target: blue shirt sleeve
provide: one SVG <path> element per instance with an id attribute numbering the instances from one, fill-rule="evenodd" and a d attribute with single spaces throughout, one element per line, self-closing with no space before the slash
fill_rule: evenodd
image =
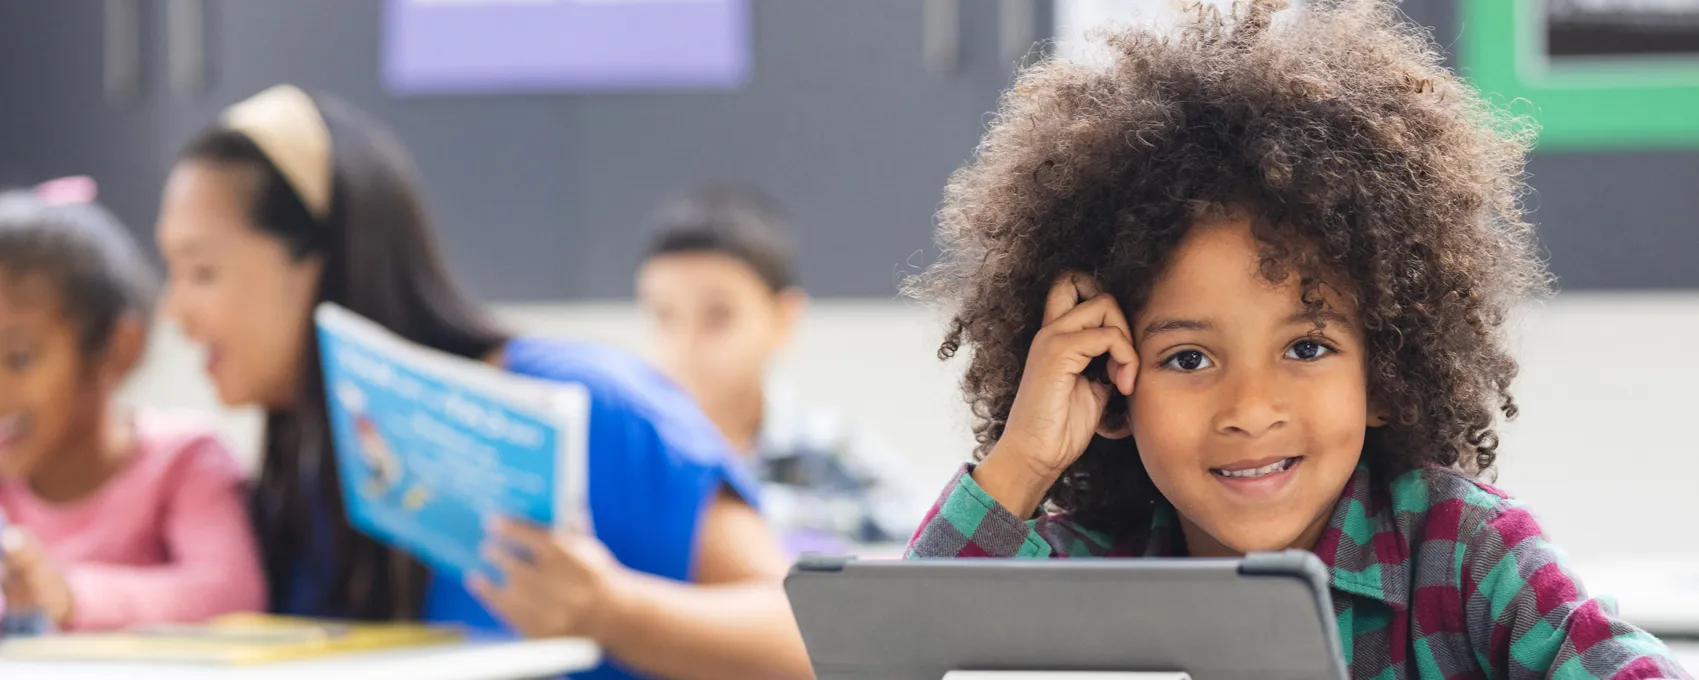
<path id="1" fill-rule="evenodd" d="M 696 535 L 705 509 L 724 487 L 754 505 L 757 501 L 756 482 L 714 426 L 687 395 L 639 359 L 627 353 L 591 343 L 520 338 L 510 342 L 505 352 L 507 368 L 514 373 L 555 381 L 583 383 L 590 393 L 589 458 L 589 502 L 595 534 L 622 564 L 637 571 L 688 582 L 694 571 Z M 425 606 L 426 620 L 459 623 L 493 633 L 502 628 L 459 584 L 434 578 Z"/>

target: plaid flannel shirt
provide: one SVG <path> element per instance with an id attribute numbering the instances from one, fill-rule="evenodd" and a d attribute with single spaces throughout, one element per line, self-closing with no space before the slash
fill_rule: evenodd
<path id="1" fill-rule="evenodd" d="M 1331 594 L 1345 661 L 1354 679 L 1546 678 L 1589 679 L 1689 678 L 1658 639 L 1618 619 L 1613 609 L 1585 592 L 1527 510 L 1501 492 L 1454 471 L 1434 468 L 1405 473 L 1387 485 L 1377 484 L 1366 467 L 1359 467 L 1348 483 L 1314 551 L 1328 567 Z M 909 558 L 994 557 L 1150 557 L 1186 554 L 1173 507 L 1159 506 L 1148 529 L 1116 537 L 1094 532 L 1057 515 L 1024 521 L 999 505 L 972 479 L 969 467 L 951 482 L 910 543 Z"/>

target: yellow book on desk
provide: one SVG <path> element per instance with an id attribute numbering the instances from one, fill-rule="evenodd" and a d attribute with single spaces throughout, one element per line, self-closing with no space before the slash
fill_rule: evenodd
<path id="1" fill-rule="evenodd" d="M 224 665 L 258 664 L 391 648 L 452 643 L 462 639 L 462 633 L 456 629 L 403 623 L 355 623 L 252 614 L 237 614 L 217 618 L 200 625 L 152 626 L 116 633 L 82 633 L 15 639 L 0 643 L 0 656 L 16 659 L 45 660 L 167 662 Z"/>

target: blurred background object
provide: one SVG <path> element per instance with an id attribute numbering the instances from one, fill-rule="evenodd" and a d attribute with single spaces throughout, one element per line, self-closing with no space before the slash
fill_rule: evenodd
<path id="1" fill-rule="evenodd" d="M 1460 0 L 1461 25 L 1474 27 L 1460 36 L 1459 45 L 1470 73 L 1482 88 L 1505 99 L 1526 98 L 1544 126 L 1543 141 L 1550 148 L 1604 148 L 1627 145 L 1649 148 L 1673 144 L 1692 146 L 1699 137 L 1699 118 L 1690 114 L 1699 99 L 1699 4 L 1691 0 L 1548 0 L 1530 1 Z"/>
<path id="2" fill-rule="evenodd" d="M 761 186 L 785 204 L 797 227 L 797 265 L 814 299 L 778 371 L 808 399 L 844 409 L 904 452 L 922 488 L 937 486 L 970 449 L 968 414 L 954 385 L 961 366 L 934 358 L 943 327 L 935 311 L 898 299 L 897 284 L 933 258 L 931 225 L 945 177 L 968 157 L 1017 62 L 1035 55 L 1026 36 L 1056 36 L 1067 55 L 1090 24 L 1174 12 L 1170 0 L 859 0 L 850 3 L 761 0 L 582 1 L 446 0 L 0 0 L 0 184 L 26 185 L 47 177 L 86 173 L 100 182 L 103 200 L 149 239 L 165 170 L 179 145 L 223 106 L 283 80 L 345 98 L 392 124 L 418 158 L 448 257 L 465 280 L 524 331 L 574 335 L 643 350 L 645 326 L 631 299 L 632 275 L 646 248 L 645 220 L 667 195 L 703 180 L 733 180 Z M 1631 554 L 1699 557 L 1699 532 L 1680 519 L 1699 517 L 1699 447 L 1685 430 L 1699 402 L 1699 204 L 1699 0 L 1404 0 L 1402 10 L 1453 52 L 1453 63 L 1501 102 L 1547 127 L 1529 169 L 1535 189 L 1527 201 L 1564 292 L 1520 319 L 1522 418 L 1507 429 L 1498 481 L 1537 508 L 1558 541 L 1583 560 Z M 667 19 L 624 25 L 626 50 L 599 80 L 573 55 L 507 50 L 482 63 L 466 41 L 502 41 L 504 26 L 548 26 L 567 12 L 662 12 Z M 163 332 L 132 397 L 158 405 L 213 405 L 188 346 Z M 643 60 L 682 34 L 713 43 L 685 64 Z M 235 413 L 226 426 L 251 456 L 254 421 Z M 1620 523 L 1595 511 L 1606 504 L 1624 513 L 1672 520 Z M 1593 487 L 1600 504 L 1575 500 L 1575 485 Z"/>

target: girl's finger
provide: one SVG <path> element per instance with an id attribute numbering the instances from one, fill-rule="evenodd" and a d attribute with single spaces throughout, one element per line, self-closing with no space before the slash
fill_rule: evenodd
<path id="1" fill-rule="evenodd" d="M 482 548 L 480 552 L 482 558 L 491 566 L 501 573 L 505 580 L 515 573 L 535 568 L 531 562 L 522 558 L 498 543 L 487 543 Z"/>
<path id="2" fill-rule="evenodd" d="M 0 529 L 0 554 L 12 569 L 19 572 L 28 572 L 34 569 L 43 558 L 39 545 L 27 531 L 15 526 Z"/>
<path id="3" fill-rule="evenodd" d="M 1047 331 L 1067 333 L 1091 328 L 1108 327 L 1120 329 L 1130 340 L 1132 335 L 1130 326 L 1118 302 L 1113 296 L 1106 294 L 1099 294 L 1078 304 L 1046 326 Z"/>
<path id="4" fill-rule="evenodd" d="M 1105 405 L 1108 403 L 1109 391 L 1109 387 L 1099 382 L 1093 381 L 1088 384 L 1094 398 L 1099 405 Z"/>
<path id="5" fill-rule="evenodd" d="M 534 615 L 528 600 L 511 587 L 499 587 L 480 574 L 475 574 L 467 579 L 467 589 L 489 609 L 512 626 L 522 630 L 528 628 Z"/>
<path id="6" fill-rule="evenodd" d="M 490 523 L 486 531 L 496 540 L 491 541 L 524 560 L 540 565 L 549 565 L 558 562 L 562 551 L 552 535 L 547 529 L 533 524 L 502 518 L 494 518 Z"/>
<path id="7" fill-rule="evenodd" d="M 524 547 L 535 550 L 551 543 L 552 539 L 547 530 L 532 524 L 503 517 L 495 517 L 490 520 L 486 527 L 487 532 Z"/>
<path id="8" fill-rule="evenodd" d="M 551 567 L 521 561 L 509 555 L 504 555 L 500 548 L 486 551 L 485 559 L 500 572 L 504 580 L 503 589 L 523 594 L 528 601 L 540 604 L 551 601 L 555 589 L 563 587 L 574 587 L 583 582 L 582 572 L 570 565 Z"/>
<path id="9" fill-rule="evenodd" d="M 1102 291 L 1098 281 L 1092 276 L 1079 272 L 1073 272 L 1070 277 L 1074 285 L 1077 300 L 1088 300 L 1099 295 Z"/>
<path id="10" fill-rule="evenodd" d="M 1099 327 L 1081 330 L 1056 336 L 1051 340 L 1053 349 L 1062 359 L 1064 371 L 1076 374 L 1082 372 L 1098 355 L 1109 354 L 1111 359 L 1123 365 L 1134 364 L 1138 361 L 1136 351 L 1121 329 L 1109 327 Z M 1118 381 L 1117 388 L 1122 387 Z"/>
<path id="11" fill-rule="evenodd" d="M 1047 295 L 1043 318 L 1043 326 L 1048 327 L 1058 318 L 1076 306 L 1080 299 L 1076 279 L 1082 275 L 1071 271 L 1060 274 L 1052 283 Z"/>
<path id="12" fill-rule="evenodd" d="M 1140 368 L 1138 361 L 1136 360 L 1122 365 L 1112 375 L 1119 390 L 1123 395 L 1131 396 L 1135 388 Z"/>

